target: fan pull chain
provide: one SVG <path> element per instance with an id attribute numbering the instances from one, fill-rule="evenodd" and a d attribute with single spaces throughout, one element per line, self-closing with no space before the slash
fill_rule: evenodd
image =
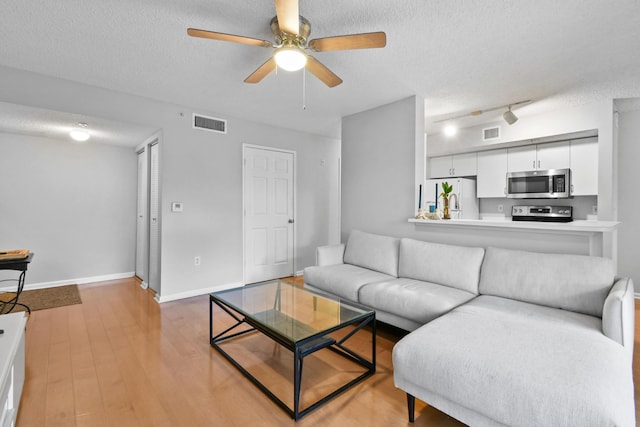
<path id="1" fill-rule="evenodd" d="M 306 68 L 303 68 L 303 80 L 302 78 L 303 84 L 302 93 L 303 97 L 302 102 L 302 109 L 305 110 L 306 110 Z"/>

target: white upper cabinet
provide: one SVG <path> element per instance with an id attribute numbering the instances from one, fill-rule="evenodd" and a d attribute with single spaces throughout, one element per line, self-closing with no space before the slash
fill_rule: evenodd
<path id="1" fill-rule="evenodd" d="M 570 154 L 571 152 L 571 183 L 573 196 L 598 195 L 598 143 L 597 138 L 589 138 L 587 139 L 577 140 L 571 141 Z"/>
<path id="2" fill-rule="evenodd" d="M 500 149 L 477 153 L 477 198 L 498 198 L 505 197 L 505 191 L 507 167 L 507 149 Z"/>
<path id="3" fill-rule="evenodd" d="M 477 174 L 476 152 L 473 153 L 461 154 L 450 156 L 433 157 L 429 158 L 429 177 L 432 178 L 455 177 L 474 176 Z"/>
<path id="4" fill-rule="evenodd" d="M 465 154 L 430 158 L 430 178 L 441 178 L 471 176 L 476 176 L 477 192 L 477 198 L 504 198 L 506 193 L 505 189 L 507 172 L 512 172 L 571 168 L 571 187 L 573 196 L 590 196 L 598 194 L 598 163 L 599 153 L 597 137 L 582 139 L 491 150 Z"/>
<path id="5" fill-rule="evenodd" d="M 429 159 L 429 177 L 432 178 L 448 177 L 451 176 L 452 164 L 452 156 L 443 156 L 441 157 L 433 157 Z"/>
<path id="6" fill-rule="evenodd" d="M 537 148 L 537 169 L 541 170 L 554 169 L 561 169 L 570 168 L 571 164 L 570 147 L 570 141 L 564 141 L 564 142 L 541 144 L 536 146 Z"/>
<path id="7" fill-rule="evenodd" d="M 569 168 L 571 163 L 570 148 L 570 144 L 567 140 L 562 142 L 541 144 L 510 148 L 508 150 L 508 172 L 555 169 L 560 169 Z"/>
<path id="8" fill-rule="evenodd" d="M 513 172 L 535 170 L 535 166 L 537 162 L 536 153 L 536 146 L 524 146 L 522 147 L 516 147 L 507 149 L 508 153 L 508 171 Z"/>
<path id="9" fill-rule="evenodd" d="M 475 176 L 477 173 L 477 153 L 468 153 L 466 154 L 461 154 L 452 156 L 453 176 Z"/>

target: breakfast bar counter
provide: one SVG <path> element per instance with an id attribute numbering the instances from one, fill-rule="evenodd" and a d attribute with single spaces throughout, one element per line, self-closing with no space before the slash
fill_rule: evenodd
<path id="1" fill-rule="evenodd" d="M 518 221 L 514 221 L 503 219 L 460 219 L 442 220 L 416 219 L 410 218 L 409 222 L 439 226 L 452 226 L 471 227 L 494 228 L 519 229 L 542 230 L 586 233 L 595 232 L 611 232 L 621 223 L 616 221 L 576 220 L 569 222 Z"/>
<path id="2" fill-rule="evenodd" d="M 583 240 L 587 246 L 585 254 L 597 256 L 611 256 L 603 250 L 603 241 L 614 232 L 621 222 L 615 221 L 579 220 L 568 222 L 514 221 L 506 219 L 461 219 L 441 220 L 419 219 L 410 218 L 408 221 L 415 224 L 416 230 L 423 229 L 451 233 L 468 233 L 473 231 L 484 232 L 491 232 L 516 233 L 519 238 L 526 239 L 534 233 L 538 239 L 547 237 L 550 241 L 560 238 L 578 238 Z"/>

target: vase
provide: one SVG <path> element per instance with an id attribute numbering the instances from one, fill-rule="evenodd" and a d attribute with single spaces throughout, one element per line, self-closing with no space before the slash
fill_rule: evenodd
<path id="1" fill-rule="evenodd" d="M 449 200 L 447 196 L 443 197 L 443 219 L 450 219 Z"/>

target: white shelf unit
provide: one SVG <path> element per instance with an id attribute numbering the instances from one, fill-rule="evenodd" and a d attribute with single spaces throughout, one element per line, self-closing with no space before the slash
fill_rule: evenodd
<path id="1" fill-rule="evenodd" d="M 25 330 L 27 318 L 24 312 L 15 313 L 0 315 L 0 329 L 4 330 L 4 334 L 0 334 L 0 427 L 14 427 L 17 415 L 25 377 Z"/>

